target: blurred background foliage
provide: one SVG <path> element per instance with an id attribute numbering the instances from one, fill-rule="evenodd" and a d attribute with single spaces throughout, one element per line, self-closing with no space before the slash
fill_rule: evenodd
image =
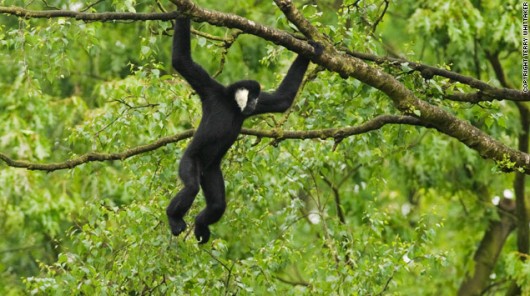
<path id="1" fill-rule="evenodd" d="M 224 218 L 212 227 L 214 241 L 200 248 L 191 234 L 172 239 L 166 223 L 164 207 L 178 190 L 177 165 L 187 140 L 122 161 L 84 164 L 73 169 L 48 173 L 0 166 L 0 294 L 81 295 L 266 295 L 284 293 L 291 295 L 454 295 L 467 271 L 473 270 L 473 255 L 490 220 L 498 218 L 493 198 L 512 197 L 513 174 L 500 173 L 493 162 L 481 159 L 479 155 L 453 139 L 426 128 L 394 125 L 336 143 L 318 140 L 287 140 L 276 145 L 269 139 L 241 136 L 223 162 L 229 205 Z M 25 19 L 4 15 L 0 19 L 0 151 L 14 158 L 37 162 L 60 162 L 90 151 L 118 152 L 197 126 L 200 119 L 200 103 L 187 84 L 170 68 L 171 22 L 84 22 L 68 19 Z M 381 20 L 385 1 L 317 1 L 295 1 L 306 17 L 341 48 L 384 55 L 393 52 L 413 60 L 449 69 L 499 85 L 486 57 L 488 53 L 498 52 L 510 84 L 521 85 L 519 44 L 520 8 L 517 1 L 392 1 Z M 289 114 L 261 116 L 248 121 L 246 127 L 260 129 L 306 130 L 357 125 L 381 114 L 398 114 L 388 98 L 373 88 L 312 67 L 309 78 Z M 282 78 L 295 54 L 253 36 L 241 34 L 226 52 L 223 43 L 200 35 L 193 39 L 193 58 L 224 83 L 245 78 L 258 79 L 266 89 L 273 89 Z M 504 101 L 476 105 L 443 101 L 439 90 L 449 83 L 437 77 L 427 82 L 418 74 L 381 65 L 424 99 L 448 109 L 510 146 L 516 146 L 519 123 L 515 106 Z M 221 1 L 197 0 L 198 5 L 211 9 L 236 13 L 254 21 L 293 32 L 293 28 L 270 0 Z M 515 258 L 515 238 L 511 235 L 491 276 L 490 294 L 503 293 L 510 279 L 528 283 L 530 267 Z M 160 11 L 158 1 L 100 1 L 86 11 L 156 12 Z M 4 1 L 0 6 L 18 6 L 36 10 L 53 9 L 82 10 L 96 1 Z M 194 23 L 197 31 L 227 39 L 236 31 Z M 205 205 L 201 194 L 188 215 L 188 222 Z M 159 2 L 167 11 L 175 8 L 167 0 Z"/>

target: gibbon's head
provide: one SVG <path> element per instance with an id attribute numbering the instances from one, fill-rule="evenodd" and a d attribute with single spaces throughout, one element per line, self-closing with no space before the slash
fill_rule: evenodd
<path id="1" fill-rule="evenodd" d="M 232 84 L 229 88 L 229 93 L 233 98 L 239 109 L 244 115 L 249 115 L 255 110 L 258 100 L 260 92 L 261 87 L 257 81 L 249 80 L 243 80 Z"/>

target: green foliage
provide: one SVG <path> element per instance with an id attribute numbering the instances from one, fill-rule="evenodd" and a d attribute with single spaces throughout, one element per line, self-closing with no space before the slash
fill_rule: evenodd
<path id="1" fill-rule="evenodd" d="M 520 256 L 526 256 L 520 254 L 512 253 L 507 256 L 506 263 L 506 270 L 509 276 L 514 279 L 519 286 L 522 287 L 522 295 L 526 295 L 526 294 L 530 293 L 530 263 L 527 257 L 525 261 L 521 261 Z"/>
<path id="2" fill-rule="evenodd" d="M 66 295 L 277 295 L 454 295 L 467 271 L 472 270 L 472 256 L 490 220 L 498 218 L 491 199 L 512 186 L 512 175 L 491 172 L 497 167 L 461 144 L 430 129 L 393 125 L 335 143 L 331 140 L 292 140 L 277 142 L 242 135 L 223 162 L 229 206 L 224 218 L 212 227 L 212 243 L 199 247 L 190 233 L 172 239 L 167 226 L 164 207 L 179 187 L 177 165 L 187 140 L 122 161 L 83 164 L 75 169 L 45 173 L 0 166 L 0 235 L 0 295 Z M 4 16 L 0 23 L 0 151 L 14 158 L 36 162 L 60 162 L 91 151 L 117 153 L 197 126 L 200 119 L 200 102 L 185 82 L 170 69 L 170 22 L 82 22 L 71 19 L 20 19 Z M 506 77 L 516 77 L 516 58 L 518 9 L 513 1 L 481 1 L 482 7 L 473 6 L 474 1 L 391 2 L 388 12 L 377 28 L 373 27 L 384 9 L 381 1 L 318 1 L 318 5 L 299 6 L 305 16 L 341 48 L 386 54 L 384 45 L 392 45 L 411 58 L 473 74 L 477 69 L 468 49 L 478 47 L 505 54 Z M 355 126 L 381 114 L 397 114 L 392 102 L 379 91 L 333 73 L 319 72 L 304 88 L 289 113 L 278 115 L 265 115 L 247 121 L 246 127 L 265 130 L 306 130 Z M 295 55 L 256 37 L 241 35 L 225 54 L 222 42 L 198 36 L 193 42 L 194 58 L 212 74 L 220 70 L 219 80 L 226 83 L 247 77 L 259 80 L 267 90 L 276 87 Z M 467 88 L 438 77 L 427 81 L 404 64 L 399 68 L 380 65 L 429 103 L 447 109 L 514 147 L 519 126 L 516 109 L 505 101 L 472 105 L 443 101 L 442 94 Z M 268 1 L 198 1 L 207 8 L 233 12 L 263 24 L 294 31 L 280 11 Z M 492 284 L 509 279 L 528 286 L 529 264 L 519 261 L 511 238 L 492 276 Z M 128 1 L 102 1 L 88 11 L 153 12 L 157 5 Z M 66 9 L 86 7 L 94 2 L 52 1 L 0 1 L 0 6 L 14 5 L 42 11 L 46 5 Z M 234 31 L 198 23 L 196 30 L 226 39 Z M 205 204 L 200 194 L 187 218 L 191 230 L 193 218 Z M 479 64 L 478 75 L 491 77 L 486 66 Z M 169 1 L 160 1 L 170 11 Z M 511 165 L 507 159 L 498 166 Z"/>

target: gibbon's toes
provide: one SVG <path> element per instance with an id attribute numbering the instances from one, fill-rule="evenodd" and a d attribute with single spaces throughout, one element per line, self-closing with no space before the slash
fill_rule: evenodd
<path id="1" fill-rule="evenodd" d="M 199 244 L 204 244 L 209 241 L 210 235 L 210 231 L 207 225 L 203 225 L 197 224 L 195 226 L 195 235 L 197 240 Z"/>
<path id="2" fill-rule="evenodd" d="M 177 236 L 184 231 L 187 227 L 187 226 L 183 219 L 175 219 L 169 218 L 169 222 L 172 234 L 175 236 Z"/>

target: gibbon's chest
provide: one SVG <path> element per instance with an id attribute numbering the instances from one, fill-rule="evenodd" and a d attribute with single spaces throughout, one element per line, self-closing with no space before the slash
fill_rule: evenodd
<path id="1" fill-rule="evenodd" d="M 229 99 L 220 97 L 218 98 L 211 98 L 207 101 L 203 101 L 202 108 L 202 121 L 209 124 L 211 123 L 234 124 L 242 124 L 244 117 L 236 103 L 234 98 Z"/>
<path id="2" fill-rule="evenodd" d="M 241 113 L 235 106 L 220 102 L 216 102 L 209 104 L 204 104 L 202 109 L 203 113 L 199 127 L 200 130 L 216 138 L 232 138 L 237 137 L 241 129 L 244 120 L 244 116 Z"/>

